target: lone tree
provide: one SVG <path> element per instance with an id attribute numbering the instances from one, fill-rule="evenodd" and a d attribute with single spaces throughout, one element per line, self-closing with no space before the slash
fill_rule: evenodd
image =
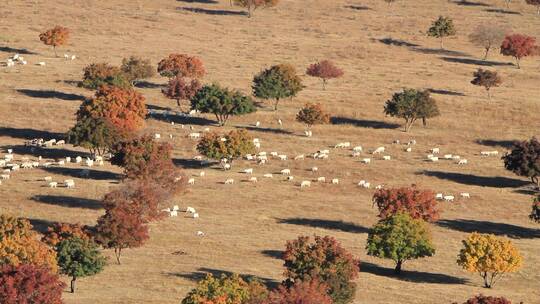
<path id="1" fill-rule="evenodd" d="M 102 155 L 108 151 L 110 151 L 115 144 L 122 139 L 122 138 L 114 126 L 105 118 L 81 117 L 76 122 L 75 126 L 70 129 L 67 134 L 67 141 L 75 146 L 79 146 L 89 150 L 93 154 L 98 155 Z"/>
<path id="2" fill-rule="evenodd" d="M 325 124 L 329 123 L 330 119 L 330 115 L 325 112 L 322 108 L 321 104 L 317 103 L 317 104 L 308 103 L 296 114 L 296 120 L 307 125 L 309 130 L 313 125 L 318 124 Z"/>
<path id="3" fill-rule="evenodd" d="M 0 265 L 11 265 L 16 266 L 22 264 L 31 264 L 40 267 L 45 267 L 55 273 L 57 272 L 56 254 L 52 249 L 45 244 L 39 241 L 38 234 L 33 230 L 31 225 L 28 220 L 8 216 L 4 215 L 0 215 Z"/>
<path id="4" fill-rule="evenodd" d="M 0 267 L 0 303 L 7 304 L 20 304 L 24 303 L 49 304 L 62 304 L 62 293 L 65 286 L 57 274 L 50 272 L 49 269 L 29 264 L 24 264 L 16 266 L 6 264 Z"/>
<path id="5" fill-rule="evenodd" d="M 79 86 L 88 89 L 94 90 L 99 88 L 104 85 L 113 86 L 121 88 L 127 89 L 131 87 L 131 83 L 128 79 L 127 75 L 121 71 L 121 69 L 115 66 L 112 66 L 106 63 L 93 63 L 83 68 L 83 80 L 79 84 Z"/>
<path id="6" fill-rule="evenodd" d="M 469 299 L 465 302 L 462 304 L 512 304 L 510 301 L 503 297 L 499 297 L 485 296 L 480 294 Z"/>
<path id="7" fill-rule="evenodd" d="M 351 302 L 354 297 L 356 286 L 353 280 L 358 276 L 360 262 L 341 246 L 337 240 L 330 236 L 320 237 L 316 235 L 313 244 L 308 236 L 301 236 L 296 240 L 288 241 L 286 245 L 286 249 L 283 255 L 286 269 L 284 274 L 287 279 L 283 284 L 290 288 L 299 282 L 308 282 L 316 279 L 328 286 L 327 293 L 335 304 L 343 304 Z"/>
<path id="8" fill-rule="evenodd" d="M 379 217 L 383 219 L 390 217 L 400 212 L 406 213 L 414 219 L 422 219 L 429 222 L 436 222 L 439 218 L 439 212 L 435 198 L 435 194 L 429 190 L 421 190 L 414 185 L 409 187 L 376 190 L 372 200 L 374 205 L 377 205 L 379 212 Z"/>
<path id="9" fill-rule="evenodd" d="M 71 285 L 70 287 L 71 293 L 75 293 L 75 285 L 77 278 L 94 275 L 102 271 L 105 265 L 105 258 L 101 256 L 101 255 L 96 244 L 91 241 L 73 237 L 74 238 L 67 239 L 59 243 L 56 248 L 58 256 L 58 264 L 62 274 L 65 274 L 71 277 Z"/>
<path id="10" fill-rule="evenodd" d="M 538 223 L 540 223 L 540 196 L 533 200 L 532 211 L 531 209 L 530 219 Z"/>
<path id="11" fill-rule="evenodd" d="M 213 303 L 217 304 L 236 303 L 241 304 L 258 303 L 267 297 L 268 292 L 265 286 L 256 280 L 245 280 L 236 274 L 228 275 L 222 274 L 220 278 L 215 278 L 212 274 L 208 274 L 205 279 L 199 281 L 196 288 L 192 289 L 182 301 L 181 304 L 192 304 Z"/>
<path id="12" fill-rule="evenodd" d="M 532 37 L 520 34 L 512 34 L 506 36 L 503 41 L 501 45 L 500 50 L 501 54 L 505 56 L 511 56 L 515 58 L 518 70 L 520 67 L 520 60 L 525 57 L 529 56 L 533 56 L 538 54 L 538 46 L 535 45 L 536 41 L 534 37 Z"/>
<path id="13" fill-rule="evenodd" d="M 536 6 L 537 10 L 537 14 L 540 15 L 540 0 L 526 0 L 526 3 L 530 5 Z"/>
<path id="14" fill-rule="evenodd" d="M 301 78 L 297 75 L 294 66 L 287 64 L 279 64 L 281 65 L 276 65 L 264 70 L 254 77 L 252 87 L 254 96 L 263 99 L 275 99 L 274 111 L 275 109 L 276 111 L 280 100 L 284 98 L 291 98 L 297 95 L 303 88 Z"/>
<path id="15" fill-rule="evenodd" d="M 89 240 L 90 237 L 85 228 L 79 224 L 61 223 L 55 223 L 52 227 L 48 227 L 41 240 L 43 242 L 52 247 L 54 247 L 62 241 L 73 237 L 77 237 L 84 240 Z"/>
<path id="16" fill-rule="evenodd" d="M 253 142 L 253 138 L 244 130 L 233 130 L 226 135 L 222 136 L 212 132 L 204 135 L 199 142 L 197 146 L 198 151 L 209 158 L 218 160 L 225 159 L 231 162 L 235 159 L 239 158 L 247 154 L 253 154 L 255 151 L 255 146 Z"/>
<path id="17" fill-rule="evenodd" d="M 202 113 L 210 113 L 214 114 L 220 126 L 224 126 L 231 115 L 243 115 L 255 112 L 256 108 L 253 99 L 236 90 L 230 90 L 226 88 L 223 88 L 216 84 L 203 86 L 191 99 L 191 108 L 199 111 Z"/>
<path id="18" fill-rule="evenodd" d="M 326 84 L 329 79 L 339 78 L 343 76 L 344 73 L 342 69 L 338 68 L 332 61 L 328 60 L 325 60 L 312 64 L 306 69 L 306 74 L 313 77 L 321 78 L 323 85 L 323 90 L 327 89 L 326 88 Z"/>
<path id="19" fill-rule="evenodd" d="M 440 38 L 440 48 L 443 49 L 443 38 L 455 35 L 456 31 L 452 19 L 448 17 L 439 16 L 439 18 L 433 22 L 431 27 L 428 30 L 427 34 L 431 37 Z"/>
<path id="20" fill-rule="evenodd" d="M 197 79 L 193 79 L 189 82 L 183 78 L 179 77 L 174 77 L 169 80 L 167 87 L 162 89 L 163 95 L 170 99 L 173 99 L 177 101 L 177 105 L 181 110 L 181 100 L 190 100 L 201 88 L 201 83 Z"/>
<path id="21" fill-rule="evenodd" d="M 267 299 L 263 300 L 261 304 L 296 304 L 300 303 L 311 304 L 333 304 L 332 300 L 328 294 L 328 287 L 324 284 L 320 283 L 318 279 L 313 279 L 306 281 L 299 281 L 289 288 L 281 285 L 275 290 L 270 293 Z"/>
<path id="22" fill-rule="evenodd" d="M 171 78 L 175 77 L 186 78 L 199 79 L 203 77 L 206 73 L 202 60 L 197 57 L 184 54 L 179 54 L 173 53 L 159 62 L 157 70 L 160 75 L 166 77 Z"/>
<path id="23" fill-rule="evenodd" d="M 430 97 L 430 93 L 426 90 L 422 91 L 407 88 L 402 91 L 394 94 L 391 100 L 386 101 L 384 109 L 384 113 L 393 117 L 397 117 L 405 119 L 405 131 L 408 132 L 416 120 L 421 118 L 425 127 L 427 118 L 431 118 L 440 115 L 440 113 L 436 101 Z"/>
<path id="24" fill-rule="evenodd" d="M 279 0 L 231 0 L 235 3 L 234 4 L 244 8 L 247 8 L 248 12 L 249 19 L 252 15 L 253 11 L 259 8 L 273 7 L 277 5 L 279 2 Z"/>
<path id="25" fill-rule="evenodd" d="M 55 26 L 54 28 L 47 30 L 39 35 L 40 40 L 46 45 L 52 46 L 56 57 L 58 57 L 56 50 L 56 46 L 61 46 L 67 43 L 70 33 L 69 29 L 61 26 Z"/>
<path id="26" fill-rule="evenodd" d="M 132 57 L 122 59 L 122 64 L 120 68 L 121 71 L 124 75 L 127 80 L 133 85 L 134 85 L 144 79 L 146 79 L 154 76 L 155 72 L 153 67 L 148 59 L 144 59 L 134 56 L 130 56 Z"/>
<path id="27" fill-rule="evenodd" d="M 486 60 L 488 57 L 489 51 L 500 46 L 505 37 L 509 31 L 508 29 L 499 25 L 492 23 L 485 23 L 477 26 L 469 36 L 469 41 L 474 44 L 485 49 L 485 52 L 483 60 Z"/>
<path id="28" fill-rule="evenodd" d="M 517 143 L 515 143 L 512 150 L 503 157 L 504 165 L 507 170 L 511 171 L 517 175 L 530 178 L 532 182 L 536 184 L 540 189 L 540 142 L 534 137 L 529 140 Z"/>
<path id="29" fill-rule="evenodd" d="M 375 256 L 381 258 L 392 259 L 396 264 L 394 271 L 397 275 L 401 274 L 402 265 L 405 261 L 425 257 L 433 256 L 435 251 L 428 228 L 424 221 L 420 219 L 414 219 L 405 213 L 398 213 L 390 217 L 381 220 L 374 226 L 369 231 L 366 248 L 368 255 Z"/>
<path id="30" fill-rule="evenodd" d="M 474 78 L 471 82 L 471 84 L 479 86 L 483 86 L 486 90 L 488 95 L 488 98 L 491 102 L 491 98 L 490 89 L 493 87 L 497 87 L 502 83 L 502 79 L 501 78 L 497 73 L 498 72 L 494 71 L 484 70 L 480 68 L 473 74 Z"/>
<path id="31" fill-rule="evenodd" d="M 120 263 L 120 257 L 123 249 L 128 248 L 134 248 L 142 246 L 149 237 L 148 232 L 148 228 L 144 223 L 139 214 L 138 214 L 131 209 L 129 205 L 124 204 L 120 206 L 116 206 L 112 209 L 106 211 L 106 214 L 98 219 L 96 229 L 96 241 L 105 248 L 113 248 L 118 265 Z"/>
<path id="32" fill-rule="evenodd" d="M 484 281 L 484 287 L 491 288 L 504 274 L 517 271 L 522 265 L 522 257 L 516 247 L 508 240 L 502 239 L 490 234 L 481 234 L 473 232 L 466 239 L 462 241 L 464 248 L 461 249 L 458 257 L 457 264 L 467 271 L 480 274 Z"/>

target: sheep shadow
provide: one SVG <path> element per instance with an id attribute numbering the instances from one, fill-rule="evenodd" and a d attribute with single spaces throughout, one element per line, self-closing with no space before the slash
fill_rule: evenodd
<path id="1" fill-rule="evenodd" d="M 31 200 L 42 203 L 64 207 L 73 208 L 83 208 L 96 210 L 104 208 L 103 207 L 100 201 L 92 199 L 82 198 L 68 196 L 46 195 L 36 195 L 32 197 L 31 196 Z"/>
<path id="2" fill-rule="evenodd" d="M 176 10 L 185 11 L 194 13 L 210 15 L 227 16 L 246 16 L 249 14 L 246 12 L 242 11 L 220 10 L 213 10 L 201 8 L 187 7 L 177 7 Z"/>
<path id="3" fill-rule="evenodd" d="M 485 60 L 481 60 L 466 58 L 443 57 L 442 57 L 439 57 L 446 62 L 457 63 L 485 66 L 514 66 L 514 64 L 512 63 L 497 62 Z"/>
<path id="4" fill-rule="evenodd" d="M 249 126 L 235 126 L 235 128 L 240 128 L 255 132 L 271 133 L 275 134 L 288 135 L 292 135 L 295 133 L 293 132 L 288 130 L 273 128 L 265 128 Z"/>
<path id="5" fill-rule="evenodd" d="M 209 4 L 215 4 L 219 3 L 218 1 L 214 0 L 177 0 L 178 2 L 191 3 Z"/>
<path id="6" fill-rule="evenodd" d="M 84 179 L 101 180 L 119 180 L 123 178 L 123 175 L 121 174 L 108 171 L 103 171 L 91 169 L 88 169 L 88 167 L 73 168 L 61 167 L 46 167 L 48 168 L 43 168 L 43 170 L 52 174 L 56 174 L 61 175 L 73 177 L 82 178 L 82 174 L 83 170 L 88 170 L 88 176 Z"/>
<path id="7" fill-rule="evenodd" d="M 376 40 L 386 45 L 405 47 L 409 47 L 411 48 L 419 46 L 418 44 L 411 43 L 406 41 L 397 39 L 389 38 L 384 38 Z"/>
<path id="8" fill-rule="evenodd" d="M 280 250 L 262 250 L 261 253 L 266 256 L 269 257 L 276 259 L 283 259 L 283 257 L 284 251 Z"/>
<path id="9" fill-rule="evenodd" d="M 379 276 L 390 277 L 402 281 L 412 282 L 416 283 L 435 284 L 464 284 L 468 282 L 468 279 L 461 278 L 439 273 L 435 273 L 416 271 L 411 271 L 403 269 L 400 275 L 396 275 L 393 269 L 383 267 L 373 263 L 365 262 L 361 262 L 360 267 L 360 272 L 364 272 Z"/>
<path id="10" fill-rule="evenodd" d="M 35 231 L 42 233 L 43 233 L 47 232 L 48 228 L 53 226 L 59 222 L 56 222 L 42 219 L 38 219 L 26 218 L 30 223 Z"/>
<path id="11" fill-rule="evenodd" d="M 63 138 L 65 134 L 61 133 L 52 132 L 43 130 L 38 130 L 26 128 L 20 128 L 0 127 L 0 136 L 5 136 L 15 138 L 24 139 L 28 140 L 36 138 L 42 138 L 46 140 L 55 138 L 56 139 Z"/>
<path id="12" fill-rule="evenodd" d="M 470 55 L 469 54 L 458 51 L 449 50 L 443 49 L 437 48 L 439 49 L 427 48 L 421 48 L 413 47 L 415 48 L 411 48 L 411 50 L 419 53 L 425 54 L 440 55 L 449 56 L 453 56 L 470 57 Z"/>
<path id="13" fill-rule="evenodd" d="M 82 95 L 69 93 L 65 93 L 57 91 L 51 90 L 41 90 L 23 89 L 19 89 L 16 91 L 27 96 L 35 98 L 53 98 L 71 101 L 82 101 L 86 99 L 86 97 Z"/>
<path id="14" fill-rule="evenodd" d="M 493 147 L 499 147 L 503 148 L 510 149 L 519 141 L 515 140 L 503 140 L 485 139 L 479 139 L 475 140 L 475 143 L 482 145 Z"/>
<path id="15" fill-rule="evenodd" d="M 224 275 L 229 276 L 233 274 L 233 272 L 222 270 L 204 267 L 199 267 L 196 271 L 188 273 L 177 273 L 173 272 L 165 273 L 165 275 L 170 276 L 184 278 L 192 281 L 197 282 L 205 278 L 209 273 L 213 276 L 218 278 Z M 277 288 L 277 286 L 281 283 L 273 279 L 258 276 L 247 274 L 239 274 L 240 277 L 246 281 L 256 280 L 262 283 L 271 289 Z"/>
<path id="16" fill-rule="evenodd" d="M 174 158 L 173 161 L 174 164 L 181 167 L 185 169 L 194 169 L 207 168 L 211 167 L 214 163 L 218 163 L 217 162 L 205 161 L 207 162 L 192 159 Z"/>
<path id="17" fill-rule="evenodd" d="M 1 46 L 0 48 L 0 52 L 15 53 L 26 55 L 37 55 L 38 53 L 31 51 L 28 50 L 24 48 L 14 48 L 5 46 Z"/>
<path id="18" fill-rule="evenodd" d="M 393 123 L 389 123 L 381 121 L 370 120 L 350 118 L 346 117 L 337 116 L 335 117 L 331 117 L 330 120 L 331 124 L 336 125 L 352 125 L 358 127 L 368 128 L 375 129 L 397 129 L 401 125 Z"/>
<path id="19" fill-rule="evenodd" d="M 430 88 L 432 89 L 428 89 L 429 92 L 435 94 L 445 95 L 452 96 L 466 96 L 464 93 L 453 91 L 441 89 L 434 89 Z"/>
<path id="20" fill-rule="evenodd" d="M 483 11 L 489 12 L 505 14 L 514 15 L 523 15 L 520 12 L 512 11 L 501 9 L 486 9 Z"/>
<path id="21" fill-rule="evenodd" d="M 525 186 L 531 183 L 526 181 L 510 178 L 498 176 L 480 176 L 476 175 L 459 173 L 452 172 L 432 171 L 426 170 L 419 173 L 428 176 L 451 181 L 462 184 L 473 186 L 477 186 L 499 188 L 513 188 Z"/>
<path id="22" fill-rule="evenodd" d="M 486 3 L 469 1 L 465 0 L 462 0 L 458 1 L 454 1 L 453 3 L 460 6 L 477 7 L 489 7 L 492 5 Z"/>
<path id="23" fill-rule="evenodd" d="M 540 229 L 527 228 L 510 224 L 466 219 L 456 219 L 454 220 L 440 220 L 436 222 L 436 225 L 448 229 L 467 233 L 476 232 L 498 235 L 504 235 L 510 238 L 521 238 L 525 239 L 540 238 Z"/>
<path id="24" fill-rule="evenodd" d="M 146 81 L 139 81 L 135 83 L 134 86 L 138 88 L 144 88 L 151 89 L 165 87 L 165 85 L 163 84 L 158 84 Z"/>
<path id="25" fill-rule="evenodd" d="M 287 219 L 278 219 L 277 223 L 284 224 L 298 225 L 318 228 L 322 228 L 330 230 L 334 230 L 338 231 L 356 233 L 368 233 L 370 229 L 350 222 L 346 222 L 339 220 L 311 219 L 307 218 L 289 218 Z"/>
<path id="26" fill-rule="evenodd" d="M 356 5 L 347 5 L 345 6 L 344 7 L 349 9 L 362 11 L 365 10 L 370 10 L 372 9 L 366 6 Z"/>

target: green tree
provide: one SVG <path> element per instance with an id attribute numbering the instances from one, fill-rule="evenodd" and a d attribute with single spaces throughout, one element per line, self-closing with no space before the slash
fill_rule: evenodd
<path id="1" fill-rule="evenodd" d="M 279 64 L 281 65 L 276 65 L 264 70 L 254 77 L 252 86 L 254 97 L 265 99 L 275 99 L 274 108 L 276 111 L 280 100 L 284 98 L 291 98 L 295 96 L 303 89 L 302 80 L 297 74 L 295 69 L 292 65 L 286 64 Z"/>
<path id="2" fill-rule="evenodd" d="M 533 200 L 532 211 L 531 209 L 530 219 L 538 223 L 540 223 L 540 196 Z"/>
<path id="3" fill-rule="evenodd" d="M 95 90 L 99 88 L 100 86 L 107 85 L 113 86 L 126 89 L 131 87 L 131 84 L 124 73 L 118 67 L 110 65 L 106 63 L 93 63 L 83 68 L 83 73 L 84 73 L 82 82 L 78 85 L 84 88 Z"/>
<path id="4" fill-rule="evenodd" d="M 231 162 L 235 159 L 243 156 L 247 154 L 251 154 L 255 152 L 255 146 L 253 142 L 253 138 L 244 130 L 234 130 L 223 136 L 213 133 L 207 133 L 202 137 L 197 146 L 197 150 L 202 154 L 210 158 L 219 160 L 225 158 Z"/>
<path id="5" fill-rule="evenodd" d="M 530 178 L 533 183 L 540 187 L 540 142 L 534 137 L 529 140 L 517 143 L 515 143 L 510 153 L 508 153 L 503 157 L 504 165 L 507 170 L 511 171 L 517 175 Z"/>
<path id="6" fill-rule="evenodd" d="M 440 48 L 443 49 L 443 38 L 455 35 L 456 31 L 452 19 L 448 17 L 439 16 L 439 18 L 433 22 L 427 33 L 428 36 L 438 38 L 440 39 Z"/>
<path id="7" fill-rule="evenodd" d="M 384 114 L 405 119 L 405 131 L 408 132 L 416 120 L 421 118 L 425 127 L 427 118 L 431 118 L 440 115 L 440 113 L 436 101 L 432 98 L 427 90 L 421 91 L 414 89 L 406 89 L 401 92 L 395 93 L 392 98 L 393 99 L 387 101 L 384 108 Z"/>
<path id="8" fill-rule="evenodd" d="M 493 87 L 498 87 L 502 82 L 501 78 L 496 71 L 484 70 L 480 68 L 473 74 L 473 79 L 471 82 L 471 84 L 479 86 L 483 86 L 486 90 L 488 95 L 488 99 L 491 100 L 491 96 L 490 89 Z"/>
<path id="9" fill-rule="evenodd" d="M 148 59 L 144 59 L 134 56 L 130 56 L 132 57 L 122 59 L 122 64 L 120 69 L 123 74 L 128 81 L 133 85 L 140 81 L 154 76 L 155 72 L 153 67 Z"/>
<path id="10" fill-rule="evenodd" d="M 203 113 L 211 113 L 215 115 L 220 125 L 223 126 L 231 115 L 243 115 L 257 111 L 256 110 L 253 100 L 249 97 L 244 95 L 238 91 L 233 91 L 223 88 L 216 84 L 207 85 L 200 89 L 191 99 L 191 105 L 192 109 L 197 110 Z"/>
<path id="11" fill-rule="evenodd" d="M 108 122 L 105 118 L 81 117 L 81 119 L 77 121 L 74 127 L 67 132 L 67 141 L 75 146 L 79 146 L 90 150 L 92 154 L 102 155 L 111 149 L 116 143 L 122 139 L 112 124 Z"/>
<path id="12" fill-rule="evenodd" d="M 369 230 L 366 249 L 368 255 L 384 258 L 391 259 L 396 263 L 395 271 L 396 275 L 401 273 L 402 265 L 405 261 L 425 257 L 434 256 L 435 250 L 431 240 L 431 236 L 427 226 L 423 220 L 411 218 L 408 214 L 402 213 L 398 213 L 390 217 L 381 220 Z"/>
<path id="13" fill-rule="evenodd" d="M 75 283 L 77 278 L 94 275 L 102 271 L 106 263 L 105 259 L 101 254 L 96 244 L 89 240 L 85 240 L 75 237 L 61 241 L 56 247 L 58 264 L 62 274 L 65 274 L 71 277 L 71 292 L 75 293 Z"/>

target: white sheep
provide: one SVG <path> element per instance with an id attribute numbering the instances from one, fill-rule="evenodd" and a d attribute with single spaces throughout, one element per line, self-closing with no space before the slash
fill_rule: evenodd
<path id="1" fill-rule="evenodd" d="M 57 188 L 58 183 L 56 182 L 49 182 L 48 186 L 51 188 Z"/>
<path id="2" fill-rule="evenodd" d="M 187 207 L 185 212 L 188 213 L 196 213 L 196 209 L 192 207 L 189 206 Z"/>
<path id="3" fill-rule="evenodd" d="M 391 156 L 386 155 L 382 157 L 384 158 L 382 159 L 387 160 L 391 160 Z"/>
<path id="4" fill-rule="evenodd" d="M 199 177 L 204 177 L 205 175 L 205 171 L 201 171 L 199 174 Z"/>
<path id="5" fill-rule="evenodd" d="M 466 192 L 462 192 L 464 193 L 460 193 L 460 196 L 463 198 L 470 198 L 470 194 Z"/>
<path id="6" fill-rule="evenodd" d="M 433 148 L 429 151 L 434 154 L 439 154 L 440 152 L 440 148 Z"/>
<path id="7" fill-rule="evenodd" d="M 234 184 L 234 179 L 228 178 L 230 179 L 228 179 L 223 183 L 226 184 Z"/>
<path id="8" fill-rule="evenodd" d="M 370 164 L 371 163 L 371 159 L 369 158 L 364 158 L 360 161 L 365 164 Z"/>
<path id="9" fill-rule="evenodd" d="M 257 183 L 258 181 L 257 177 L 251 176 L 253 177 L 250 177 L 249 181 L 253 183 Z"/>
<path id="10" fill-rule="evenodd" d="M 188 181 L 189 186 L 190 185 L 194 185 L 195 183 L 195 179 L 194 178 L 190 178 Z"/>
<path id="11" fill-rule="evenodd" d="M 279 172 L 283 175 L 290 175 L 291 173 L 290 169 L 283 169 Z"/>
<path id="12" fill-rule="evenodd" d="M 223 169 L 226 170 L 230 170 L 231 169 L 231 165 L 227 163 L 223 165 Z"/>
<path id="13" fill-rule="evenodd" d="M 326 181 L 325 177 L 322 176 L 317 178 L 317 182 L 320 182 L 325 183 Z"/>
<path id="14" fill-rule="evenodd" d="M 312 137 L 312 131 L 310 130 L 305 130 L 304 133 L 306 137 Z"/>
<path id="15" fill-rule="evenodd" d="M 381 147 L 376 148 L 373 152 L 372 154 L 379 154 L 385 152 L 385 147 L 381 146 Z"/>
<path id="16" fill-rule="evenodd" d="M 318 167 L 312 167 L 311 170 L 313 172 L 317 172 L 318 171 Z"/>
<path id="17" fill-rule="evenodd" d="M 199 218 L 199 214 L 197 213 L 193 213 L 192 216 L 192 218 Z"/>
<path id="18" fill-rule="evenodd" d="M 65 140 L 58 140 L 56 143 L 57 146 L 62 145 L 66 144 L 65 143 Z"/>
<path id="19" fill-rule="evenodd" d="M 458 165 L 463 165 L 468 164 L 468 160 L 466 159 L 461 159 L 458 161 Z"/>
<path id="20" fill-rule="evenodd" d="M 0 179 L 5 180 L 6 180 L 10 179 L 10 175 L 8 174 L 2 174 L 1 176 L 0 174 Z"/>
<path id="21" fill-rule="evenodd" d="M 273 178 L 273 174 L 271 173 L 266 173 L 268 174 L 264 174 L 263 177 L 266 178 Z"/>
<path id="22" fill-rule="evenodd" d="M 305 180 L 301 182 L 300 187 L 303 188 L 307 187 L 311 187 L 311 182 L 306 180 Z"/>
<path id="23" fill-rule="evenodd" d="M 435 197 L 437 200 L 442 200 L 443 198 L 443 194 L 441 193 L 437 193 Z"/>
<path id="24" fill-rule="evenodd" d="M 278 158 L 282 161 L 286 161 L 287 160 L 287 156 L 282 154 L 277 156 L 279 157 Z"/>
<path id="25" fill-rule="evenodd" d="M 413 148 L 409 147 L 405 149 L 405 152 L 412 152 L 412 149 Z"/>
<path id="26" fill-rule="evenodd" d="M 199 133 L 193 132 L 195 133 L 191 133 L 187 136 L 191 139 L 196 139 L 200 138 L 200 133 Z"/>
<path id="27" fill-rule="evenodd" d="M 52 177 L 51 176 L 47 176 L 42 179 L 46 182 L 48 182 L 52 181 Z"/>
<path id="28" fill-rule="evenodd" d="M 304 154 L 300 154 L 300 155 L 295 156 L 294 159 L 295 160 L 303 160 L 305 158 Z"/>
<path id="29" fill-rule="evenodd" d="M 294 176 L 287 176 L 287 181 L 293 181 L 294 180 Z"/>
<path id="30" fill-rule="evenodd" d="M 173 210 L 169 212 L 169 216 L 172 217 L 177 217 L 178 215 L 178 211 Z"/>
<path id="31" fill-rule="evenodd" d="M 75 160 L 76 163 L 81 163 L 82 161 L 82 157 L 78 156 L 77 156 Z"/>
<path id="32" fill-rule="evenodd" d="M 71 157 L 66 157 L 65 160 L 66 163 L 70 163 L 71 161 Z"/>
<path id="33" fill-rule="evenodd" d="M 446 201 L 450 202 L 454 200 L 455 197 L 452 195 L 448 195 L 443 197 L 445 201 Z"/>
<path id="34" fill-rule="evenodd" d="M 444 159 L 452 159 L 453 155 L 451 154 L 445 154 L 444 157 Z"/>
<path id="35" fill-rule="evenodd" d="M 354 152 L 363 152 L 363 150 L 362 146 L 355 146 L 353 149 Z"/>
<path id="36" fill-rule="evenodd" d="M 331 183 L 336 185 L 339 184 L 339 179 L 337 178 L 335 178 L 331 180 Z"/>

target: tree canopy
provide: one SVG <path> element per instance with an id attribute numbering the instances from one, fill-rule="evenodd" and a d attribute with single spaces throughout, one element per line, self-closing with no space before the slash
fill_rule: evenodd
<path id="1" fill-rule="evenodd" d="M 416 120 L 421 118 L 425 124 L 427 118 L 432 118 L 440 115 L 440 113 L 436 101 L 432 98 L 431 98 L 428 90 L 421 91 L 414 89 L 406 89 L 401 92 L 396 93 L 393 95 L 391 100 L 386 101 L 384 109 L 384 114 L 405 119 L 405 131 L 409 131 Z"/>
<path id="2" fill-rule="evenodd" d="M 508 153 L 503 157 L 504 165 L 507 170 L 511 171 L 517 175 L 529 178 L 540 188 L 540 142 L 534 137 L 529 140 L 515 143 L 510 153 Z"/>
<path id="3" fill-rule="evenodd" d="M 413 185 L 414 186 L 409 187 L 382 189 L 377 190 L 373 196 L 373 204 L 377 206 L 379 210 L 379 217 L 384 219 L 392 216 L 400 212 L 408 213 L 412 218 L 417 219 L 419 218 L 431 222 L 438 220 L 439 216 L 439 212 L 435 198 L 435 194 L 429 190 L 422 190 Z"/>
<path id="4" fill-rule="evenodd" d="M 253 138 L 244 130 L 234 130 L 225 135 L 220 135 L 213 132 L 205 134 L 198 143 L 197 150 L 202 154 L 212 159 L 220 160 L 225 158 L 231 161 L 247 154 L 251 154 L 255 152 L 255 146 L 253 142 Z"/>
<path id="5" fill-rule="evenodd" d="M 302 82 L 301 78 L 297 75 L 296 70 L 291 64 L 278 64 L 262 71 L 254 77 L 252 87 L 254 96 L 263 99 L 275 99 L 274 109 L 277 110 L 279 101 L 284 98 L 291 98 L 297 95 L 303 88 Z"/>

